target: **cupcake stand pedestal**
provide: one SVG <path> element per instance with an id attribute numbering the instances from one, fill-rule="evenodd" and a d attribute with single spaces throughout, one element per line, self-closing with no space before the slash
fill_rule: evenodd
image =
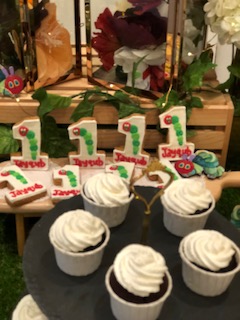
<path id="1" fill-rule="evenodd" d="M 105 275 L 108 268 L 112 263 L 116 254 L 127 244 L 140 242 L 142 230 L 142 223 L 144 212 L 144 205 L 141 201 L 133 200 L 130 206 L 126 219 L 122 225 L 111 229 L 111 236 L 110 241 L 105 251 L 101 265 L 97 271 L 87 277 L 73 277 L 62 272 L 57 266 L 55 261 L 54 252 L 48 237 L 49 228 L 58 216 L 66 211 L 83 207 L 82 196 L 77 196 L 58 204 L 38 221 L 31 231 L 25 246 L 23 258 L 23 269 L 27 287 L 29 292 L 49 319 L 57 320 L 76 319 L 99 320 L 114 320 L 111 310 L 109 297 L 104 282 Z M 158 200 L 153 204 L 150 220 L 148 243 L 165 257 L 170 272 L 173 278 L 173 289 L 158 319 L 173 320 L 179 319 L 190 320 L 210 320 L 214 319 L 223 320 L 234 320 L 239 319 L 239 300 L 238 295 L 240 283 L 240 273 L 236 276 L 227 291 L 218 297 L 211 298 L 198 295 L 190 291 L 183 282 L 181 274 L 181 261 L 178 252 L 178 247 L 181 239 L 169 233 L 163 226 L 162 207 Z M 210 216 L 205 228 L 218 230 L 240 245 L 240 232 L 215 210 Z M 137 187 L 138 191 L 149 201 L 157 191 L 154 187 Z"/>

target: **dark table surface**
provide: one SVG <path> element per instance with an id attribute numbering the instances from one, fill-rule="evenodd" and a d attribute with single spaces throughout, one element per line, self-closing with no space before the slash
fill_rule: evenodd
<path id="1" fill-rule="evenodd" d="M 97 271 L 87 277 L 76 277 L 67 275 L 59 269 L 55 261 L 54 252 L 48 237 L 49 228 L 58 216 L 69 210 L 83 208 L 82 196 L 77 196 L 57 204 L 54 209 L 45 214 L 35 225 L 31 231 L 25 246 L 23 260 L 23 270 L 27 288 L 44 313 L 51 319 L 72 320 L 114 320 L 110 306 L 110 300 L 104 282 L 105 274 L 108 268 L 112 263 L 116 254 L 125 246 L 131 243 L 140 243 L 142 228 L 142 221 L 144 213 L 144 206 L 142 202 L 137 200 L 132 201 L 125 222 L 121 225 L 112 229 L 110 241 L 105 251 L 101 265 Z M 173 280 L 173 289 L 160 314 L 159 320 L 240 320 L 239 296 L 240 290 L 240 273 L 236 276 L 227 291 L 220 296 L 212 298 L 200 296 L 189 290 L 183 282 L 181 274 L 181 262 L 178 252 L 178 248 L 181 238 L 172 235 L 163 227 L 161 202 L 157 200 L 152 207 L 148 240 L 148 244 L 158 251 L 164 256 Z M 240 232 L 223 217 L 215 211 L 210 216 L 205 228 L 218 230 L 233 240 L 236 244 L 240 246 Z M 148 187 L 137 187 L 141 194 L 150 199 L 158 189 Z"/>

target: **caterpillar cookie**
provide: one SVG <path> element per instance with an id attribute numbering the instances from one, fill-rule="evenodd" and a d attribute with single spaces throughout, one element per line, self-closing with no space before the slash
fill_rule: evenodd
<path id="1" fill-rule="evenodd" d="M 20 122 L 15 124 L 12 129 L 13 133 L 13 137 L 16 139 L 21 140 L 22 152 L 20 153 L 11 154 L 10 161 L 11 159 L 11 164 L 16 165 L 22 169 L 27 170 L 48 170 L 49 164 L 49 159 L 47 154 L 41 153 L 41 128 L 40 119 L 37 117 L 30 117 Z"/>
<path id="2" fill-rule="evenodd" d="M 25 204 L 42 197 L 46 195 L 47 191 L 46 187 L 42 183 L 38 182 L 33 182 L 25 176 L 24 172 L 16 165 L 10 165 L 3 168 L 0 173 L 0 188 L 6 187 L 10 189 L 5 192 L 5 198 L 9 205 L 14 206 Z"/>
<path id="3" fill-rule="evenodd" d="M 118 175 L 129 183 L 133 175 L 135 165 L 134 163 L 124 162 L 120 162 L 118 163 L 114 163 L 107 165 L 106 166 L 105 171 L 111 173 Z"/>
<path id="4" fill-rule="evenodd" d="M 94 117 L 87 117 L 85 118 L 81 118 L 79 121 L 72 124 L 68 127 L 68 131 L 70 140 L 79 140 L 78 152 L 69 152 L 69 163 L 72 165 L 78 165 L 79 167 L 92 168 L 105 168 L 105 160 L 106 156 L 104 151 L 97 151 L 97 123 Z"/>
<path id="5" fill-rule="evenodd" d="M 143 148 L 143 142 L 145 134 L 145 116 L 136 114 L 123 119 L 118 120 L 118 131 L 126 135 L 125 146 L 123 147 L 118 147 L 113 150 L 113 161 L 118 162 L 122 161 L 134 163 L 137 167 L 141 168 L 145 168 L 148 164 L 150 156 L 147 152 L 143 151 L 142 146 Z"/>
<path id="6" fill-rule="evenodd" d="M 55 184 L 56 185 L 51 188 L 51 198 L 53 202 L 57 202 L 64 199 L 67 199 L 73 196 L 80 194 L 80 171 L 79 166 L 73 165 L 65 165 L 65 166 L 59 169 L 55 169 L 53 172 L 53 180 Z"/>

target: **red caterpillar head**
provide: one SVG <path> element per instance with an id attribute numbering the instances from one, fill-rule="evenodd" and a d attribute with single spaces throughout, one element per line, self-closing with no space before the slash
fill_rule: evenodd
<path id="1" fill-rule="evenodd" d="M 14 69 L 11 65 L 9 68 L 9 73 L 7 69 L 2 66 L 0 66 L 1 70 L 3 73 L 5 77 L 5 87 L 6 91 L 13 95 L 18 94 L 21 92 L 24 86 L 24 84 L 22 78 L 14 73 Z"/>

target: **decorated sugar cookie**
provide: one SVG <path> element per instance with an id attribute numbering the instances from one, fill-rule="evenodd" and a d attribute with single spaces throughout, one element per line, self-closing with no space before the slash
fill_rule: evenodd
<path id="1" fill-rule="evenodd" d="M 83 118 L 76 122 L 72 124 L 68 127 L 69 137 L 72 140 L 79 140 L 78 152 L 73 152 L 69 153 L 69 160 L 70 164 L 80 166 L 78 167 L 93 168 L 105 168 L 105 160 L 106 156 L 104 151 L 97 151 L 97 123 L 95 118 L 90 117 L 88 118 Z"/>
<path id="2" fill-rule="evenodd" d="M 107 165 L 106 166 L 105 171 L 108 172 L 118 175 L 129 183 L 132 177 L 134 170 L 135 165 L 134 163 L 124 162 L 118 162 L 120 163 L 115 163 Z"/>
<path id="3" fill-rule="evenodd" d="M 17 165 L 20 168 L 24 170 L 48 170 L 49 164 L 49 158 L 47 154 L 41 153 L 41 128 L 40 119 L 37 117 L 30 117 L 20 122 L 15 124 L 12 129 L 13 133 L 13 137 L 16 139 L 21 140 L 22 152 L 20 153 L 11 154 L 11 164 Z"/>
<path id="4" fill-rule="evenodd" d="M 166 185 L 168 182 L 170 177 L 168 173 L 166 172 L 169 172 L 173 174 L 173 180 L 177 180 L 182 178 L 181 177 L 174 167 L 174 165 L 169 161 L 164 159 L 159 162 L 164 166 L 165 166 L 165 171 L 159 170 L 154 171 L 152 172 L 148 172 L 147 175 L 148 179 L 152 181 L 157 181 L 157 185 L 158 187 L 162 187 Z"/>
<path id="5" fill-rule="evenodd" d="M 46 187 L 40 182 L 33 182 L 25 176 L 24 172 L 16 165 L 4 166 L 0 173 L 0 188 L 8 187 L 10 190 L 6 191 L 5 197 L 7 202 L 12 206 L 15 206 L 23 204 L 28 203 L 38 198 L 45 196 L 47 191 Z"/>
<path id="6" fill-rule="evenodd" d="M 53 180 L 55 184 L 51 189 L 51 198 L 53 202 L 57 202 L 64 199 L 67 199 L 73 196 L 80 194 L 80 188 L 81 190 L 80 181 L 80 171 L 79 166 L 73 165 L 65 165 L 64 167 L 56 169 L 54 169 L 53 174 Z"/>
<path id="7" fill-rule="evenodd" d="M 125 146 L 116 148 L 113 151 L 113 161 L 116 162 L 121 162 L 121 161 L 133 163 L 138 167 L 143 168 L 147 166 L 150 158 L 149 154 L 142 149 L 143 145 L 143 142 L 145 134 L 145 116 L 136 114 L 123 119 L 118 120 L 118 131 L 126 135 Z"/>
<path id="8" fill-rule="evenodd" d="M 168 137 L 168 143 L 159 144 L 158 149 L 159 160 L 165 159 L 168 160 L 173 161 L 181 159 L 184 154 L 189 156 L 193 153 L 195 148 L 194 144 L 186 141 L 186 108 L 183 106 L 178 106 L 170 109 L 164 113 L 159 116 L 161 128 L 169 128 Z"/>

